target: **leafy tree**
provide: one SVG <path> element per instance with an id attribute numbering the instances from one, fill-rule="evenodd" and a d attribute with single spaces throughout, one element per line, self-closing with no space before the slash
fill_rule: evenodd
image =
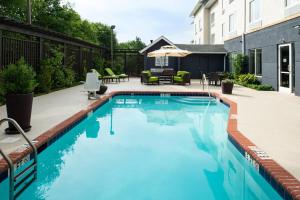
<path id="1" fill-rule="evenodd" d="M 67 35 L 81 39 L 93 43 L 98 44 L 109 49 L 111 45 L 111 31 L 110 26 L 100 23 L 93 23 L 86 20 L 81 19 L 80 15 L 73 9 L 70 3 L 66 3 L 62 0 L 32 0 L 32 24 L 40 26 L 52 30 L 67 34 Z M 21 22 L 27 22 L 27 5 L 26 0 L 0 0 L 0 16 L 4 16 Z M 114 45 L 118 44 L 117 43 L 116 35 L 114 32 L 113 37 Z"/>
<path id="2" fill-rule="evenodd" d="M 125 49 L 135 49 L 140 50 L 146 47 L 146 44 L 144 42 L 143 43 L 139 37 L 136 37 L 136 39 L 131 41 L 120 43 L 118 46 L 118 48 Z"/>
<path id="3" fill-rule="evenodd" d="M 243 73 L 247 66 L 248 57 L 246 55 L 240 54 L 236 54 L 233 58 L 233 63 L 232 61 L 233 67 L 234 76 L 237 77 L 242 73 Z"/>
<path id="4" fill-rule="evenodd" d="M 28 1 L 20 0 L 0 0 L 0 16 L 3 16 L 14 19 L 18 21 L 25 21 L 26 19 L 26 2 Z"/>
<path id="5" fill-rule="evenodd" d="M 112 32 L 110 26 L 99 23 L 95 23 L 95 24 L 97 31 L 97 39 L 100 46 L 105 47 L 109 49 L 111 48 L 111 36 Z M 117 41 L 115 32 L 113 32 L 113 43 L 114 47 L 116 47 L 118 43 Z"/>

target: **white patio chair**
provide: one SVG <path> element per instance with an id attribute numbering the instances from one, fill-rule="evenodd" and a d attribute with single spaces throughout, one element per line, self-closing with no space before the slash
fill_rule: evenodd
<path id="1" fill-rule="evenodd" d="M 84 84 L 84 90 L 88 92 L 88 99 L 91 99 L 92 95 L 95 99 L 97 96 L 96 92 L 99 91 L 101 82 L 100 83 L 100 79 L 99 81 L 98 78 L 97 74 L 96 74 L 92 72 L 86 74 L 86 80 Z"/>

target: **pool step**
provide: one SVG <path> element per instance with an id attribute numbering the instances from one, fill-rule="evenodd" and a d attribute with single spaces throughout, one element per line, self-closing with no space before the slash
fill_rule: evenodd
<path id="1" fill-rule="evenodd" d="M 179 98 L 173 99 L 171 100 L 179 103 L 182 103 L 192 105 L 216 105 L 216 103 L 217 103 L 215 99 L 211 97 L 203 97 L 199 98 L 195 97 L 182 97 L 184 98 Z"/>

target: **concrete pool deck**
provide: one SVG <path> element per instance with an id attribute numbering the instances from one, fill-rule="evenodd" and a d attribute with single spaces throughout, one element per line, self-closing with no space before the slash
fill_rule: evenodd
<path id="1" fill-rule="evenodd" d="M 292 95 L 275 92 L 261 92 L 238 86 L 234 88 L 234 95 L 223 95 L 237 103 L 238 109 L 238 129 L 255 144 L 267 153 L 276 161 L 300 181 L 300 152 L 299 148 L 300 144 L 300 98 Z M 64 120 L 86 107 L 94 101 L 88 100 L 86 93 L 82 92 L 84 86 L 80 85 L 75 87 L 55 92 L 34 98 L 32 118 L 32 130 L 26 134 L 33 139 Z M 108 84 L 109 89 L 108 92 L 114 91 L 135 90 L 158 91 L 202 91 L 202 87 L 199 83 L 199 80 L 193 80 L 191 86 L 181 86 L 167 85 L 151 86 L 141 85 L 138 78 L 133 78 L 128 82 L 122 82 L 119 84 Z M 25 142 L 18 136 L 10 136 L 4 134 L 4 124 L 0 129 L 0 147 L 7 152 L 11 152 L 19 147 Z M 0 118 L 6 117 L 6 109 L 3 105 L 0 109 Z M 220 93 L 220 88 L 215 87 L 210 90 Z"/>

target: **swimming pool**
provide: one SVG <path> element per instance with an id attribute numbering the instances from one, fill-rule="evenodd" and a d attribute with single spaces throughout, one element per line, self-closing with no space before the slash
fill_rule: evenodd
<path id="1" fill-rule="evenodd" d="M 282 198 L 245 158 L 228 139 L 228 135 L 226 131 L 229 108 L 216 100 L 210 101 L 206 98 L 193 96 L 172 96 L 118 95 L 111 99 L 92 113 L 39 154 L 38 179 L 18 199 L 190 199 L 270 199 L 274 200 Z M 7 199 L 7 180 L 0 184 L 0 194 L 4 194 Z"/>

